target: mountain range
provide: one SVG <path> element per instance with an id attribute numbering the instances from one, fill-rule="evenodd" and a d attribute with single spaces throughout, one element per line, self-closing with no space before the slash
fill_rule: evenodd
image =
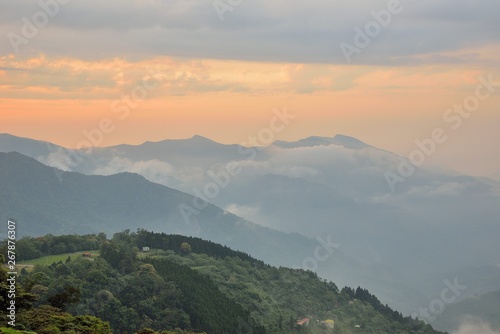
<path id="1" fill-rule="evenodd" d="M 71 193 L 86 193 L 77 208 L 67 193 L 51 200 L 49 189 L 40 190 L 38 197 L 24 203 L 31 211 L 20 208 L 18 212 L 31 212 L 29 217 L 33 222 L 41 208 L 51 207 L 48 203 L 66 202 L 65 207 L 46 216 L 60 219 L 59 227 L 52 226 L 48 217 L 41 233 L 56 233 L 59 228 L 74 229 L 98 226 L 110 233 L 118 228 L 138 228 L 137 220 L 154 230 L 201 236 L 247 252 L 274 264 L 301 267 L 306 259 L 313 256 L 318 237 L 328 238 L 338 246 L 327 262 L 316 261 L 318 273 L 341 284 L 364 286 L 395 308 L 409 314 L 438 297 L 444 286 L 444 280 L 467 280 L 468 288 L 459 298 L 500 289 L 500 280 L 494 280 L 485 287 L 482 267 L 498 272 L 500 248 L 496 239 L 500 231 L 499 183 L 491 179 L 476 178 L 444 170 L 419 168 L 392 189 L 387 182 L 386 172 L 398 173 L 398 168 L 408 160 L 393 153 L 371 146 L 351 137 L 340 135 L 331 138 L 311 137 L 294 142 L 277 141 L 267 147 L 248 147 L 240 145 L 224 145 L 199 136 L 183 140 L 168 140 L 137 145 L 123 145 L 87 150 L 72 150 L 49 143 L 2 134 L 0 138 L 0 151 L 21 153 L 51 167 L 38 181 L 44 186 L 49 173 L 53 174 L 52 183 L 62 177 L 64 188 L 74 184 Z M 188 224 L 179 209 L 181 204 L 191 219 L 198 219 L 200 223 Z M 41 175 L 35 171 L 27 171 L 27 175 Z M 37 209 L 32 204 L 44 199 Z M 292 247 L 286 245 L 291 239 L 295 240 Z"/>
<path id="2" fill-rule="evenodd" d="M 126 229 L 135 230 L 141 228 L 186 235 L 204 237 L 249 253 L 255 254 L 271 263 L 292 265 L 291 261 L 302 254 L 312 254 L 318 244 L 316 240 L 297 234 L 281 232 L 252 223 L 199 199 L 200 203 L 206 204 L 206 208 L 191 221 L 184 220 L 179 205 L 193 202 L 196 198 L 188 194 L 148 181 L 138 174 L 122 173 L 109 176 L 91 176 L 73 172 L 65 172 L 46 166 L 35 160 L 15 152 L 0 153 L 1 217 L 3 221 L 15 218 L 19 223 L 17 232 L 19 236 L 37 236 L 47 234 L 95 233 L 102 232 L 110 234 Z M 335 248 L 331 248 L 331 253 L 348 262 L 345 264 L 350 267 L 355 263 Z"/>

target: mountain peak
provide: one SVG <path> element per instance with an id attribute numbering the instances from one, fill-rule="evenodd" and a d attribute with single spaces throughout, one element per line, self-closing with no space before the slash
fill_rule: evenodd
<path id="1" fill-rule="evenodd" d="M 201 142 L 205 142 L 216 143 L 213 140 L 203 136 L 199 135 L 195 135 L 188 139 L 186 140 L 192 141 Z"/>
<path id="2" fill-rule="evenodd" d="M 152 146 L 161 145 L 172 145 L 181 144 L 188 145 L 193 144 L 197 145 L 204 144 L 219 144 L 214 141 L 208 138 L 199 135 L 195 135 L 190 138 L 170 139 L 166 139 L 158 141 L 147 141 L 141 144 L 137 145 L 133 145 L 123 144 L 117 146 L 128 147 L 132 146 L 136 147 L 140 147 L 154 145 Z"/>
<path id="3" fill-rule="evenodd" d="M 0 152 L 19 152 L 25 155 L 33 158 L 37 158 L 42 155 L 47 155 L 56 148 L 59 146 L 46 141 L 37 140 L 21 137 L 6 133 L 0 133 Z"/>
<path id="4" fill-rule="evenodd" d="M 337 145 L 342 146 L 346 148 L 353 149 L 358 149 L 371 147 L 369 145 L 355 138 L 340 134 L 338 134 L 332 138 L 330 137 L 312 136 L 293 142 L 279 141 L 275 141 L 272 145 L 284 148 L 290 148 L 307 147 L 320 146 Z"/>
<path id="5" fill-rule="evenodd" d="M 342 134 L 337 134 L 332 140 L 348 148 L 366 148 L 371 146 L 353 137 L 344 135 Z"/>

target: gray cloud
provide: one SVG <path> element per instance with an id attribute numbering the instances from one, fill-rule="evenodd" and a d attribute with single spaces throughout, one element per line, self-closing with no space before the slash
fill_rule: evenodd
<path id="1" fill-rule="evenodd" d="M 317 63 L 346 63 L 338 44 L 342 42 L 353 43 L 355 25 L 361 28 L 373 18 L 369 11 L 386 9 L 388 1 L 368 1 L 361 3 L 319 0 L 311 1 L 244 1 L 232 11 L 225 13 L 224 21 L 220 21 L 211 1 L 194 0 L 146 1 L 90 0 L 86 1 L 72 1 L 62 7 L 58 15 L 51 19 L 44 31 L 26 46 L 23 52 L 43 52 L 50 55 L 62 55 L 93 59 L 126 55 L 131 58 L 142 58 L 158 55 L 166 55 L 199 58 L 212 58 Z M 416 2 L 402 0 L 403 13 L 393 17 L 392 21 L 356 59 L 355 63 L 384 64 L 413 64 L 421 61 L 414 56 L 481 46 L 498 42 L 500 29 L 495 13 L 500 12 L 500 3 L 492 0 L 483 1 L 478 5 L 463 0 L 439 2 L 425 0 Z M 5 36 L 9 31 L 20 33 L 23 15 L 29 18 L 40 9 L 37 0 L 24 1 L 3 1 L 0 6 L 1 33 Z M 425 60 L 432 63 L 469 62 L 475 58 L 445 57 L 436 56 Z M 0 55 L 13 52 L 5 37 L 0 45 Z"/>
<path id="2" fill-rule="evenodd" d="M 500 334 L 500 331 L 495 330 L 491 328 L 491 325 L 475 317 L 467 316 L 463 320 L 459 328 L 450 334 Z"/>
<path id="3" fill-rule="evenodd" d="M 11 67 L 1 67 L 0 65 L 0 71 L 30 71 L 27 69 Z"/>

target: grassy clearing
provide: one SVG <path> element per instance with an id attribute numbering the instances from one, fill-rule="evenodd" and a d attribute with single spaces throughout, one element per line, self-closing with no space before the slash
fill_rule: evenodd
<path id="1" fill-rule="evenodd" d="M 25 331 L 21 331 L 6 327 L 1 327 L 0 329 L 0 333 L 11 334 L 36 334 L 35 332 Z"/>
<path id="2" fill-rule="evenodd" d="M 67 253 L 47 256 L 29 260 L 18 262 L 16 267 L 19 269 L 25 268 L 29 271 L 35 265 L 39 264 L 40 265 L 48 266 L 55 262 L 63 261 L 63 264 L 69 256 L 73 260 L 77 258 L 77 257 L 81 257 L 83 253 L 90 253 L 94 256 L 99 256 L 99 250 L 93 250 L 91 251 L 83 251 L 72 253 Z"/>

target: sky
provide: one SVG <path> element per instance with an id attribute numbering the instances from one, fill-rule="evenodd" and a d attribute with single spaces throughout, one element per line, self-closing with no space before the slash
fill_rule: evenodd
<path id="1" fill-rule="evenodd" d="M 98 147 L 202 135 L 222 143 L 241 143 L 269 128 L 277 109 L 294 116 L 286 127 L 272 133 L 273 139 L 296 140 L 314 135 L 331 137 L 339 133 L 355 137 L 372 145 L 406 156 L 428 144 L 427 165 L 439 164 L 463 173 L 484 176 L 500 173 L 500 155 L 497 146 L 500 141 L 500 26 L 498 19 L 500 4 L 497 0 L 470 1 L 458 0 L 429 1 L 425 0 L 378 1 L 284 0 L 32 0 L 16 1 L 0 0 L 0 132 L 53 142 L 68 147 L 77 147 L 90 136 Z M 441 132 L 439 141 L 432 134 Z"/>

